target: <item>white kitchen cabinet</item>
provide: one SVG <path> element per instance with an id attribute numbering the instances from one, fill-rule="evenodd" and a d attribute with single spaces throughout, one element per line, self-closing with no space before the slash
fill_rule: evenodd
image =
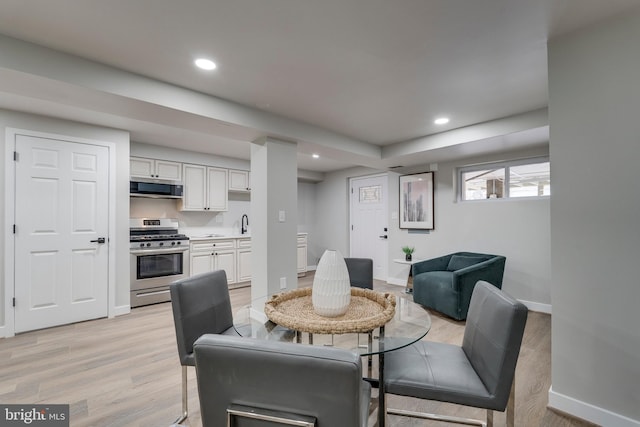
<path id="1" fill-rule="evenodd" d="M 165 180 L 180 181 L 182 180 L 182 163 L 155 159 L 135 157 L 130 157 L 130 174 L 131 178 L 149 178 Z"/>
<path id="2" fill-rule="evenodd" d="M 228 208 L 228 192 L 227 188 L 228 174 L 228 169 L 209 167 L 201 165 L 185 164 L 183 166 L 184 185 L 182 202 L 180 205 L 180 210 L 185 211 L 226 211 Z"/>
<path id="3" fill-rule="evenodd" d="M 199 240 L 190 243 L 190 275 L 195 275 L 215 270 L 223 270 L 226 272 L 228 284 L 232 284 L 236 282 L 236 256 L 235 243 L 234 239 L 221 240 L 215 239 L 209 240 Z"/>
<path id="4" fill-rule="evenodd" d="M 228 190 L 235 192 L 250 192 L 250 172 L 243 170 L 239 170 L 229 169 L 229 185 Z"/>
<path id="5" fill-rule="evenodd" d="M 242 238 L 237 240 L 237 281 L 242 282 L 251 281 L 251 260 L 252 256 L 251 245 L 251 238 Z"/>
<path id="6" fill-rule="evenodd" d="M 307 269 L 307 234 L 298 234 L 297 239 L 297 269 L 298 275 L 302 275 L 302 276 L 306 275 Z"/>

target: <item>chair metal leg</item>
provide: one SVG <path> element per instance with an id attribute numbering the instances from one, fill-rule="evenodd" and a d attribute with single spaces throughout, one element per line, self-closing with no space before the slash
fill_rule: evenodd
<path id="1" fill-rule="evenodd" d="M 510 392 L 509 399 L 507 403 L 506 414 L 506 423 L 507 427 L 515 427 L 515 374 L 514 378 Z"/>
<path id="2" fill-rule="evenodd" d="M 426 413 L 417 412 L 398 409 L 392 409 L 390 408 L 386 411 L 388 414 L 404 416 L 415 418 L 435 420 L 468 425 L 474 425 L 486 427 L 493 427 L 493 410 L 487 409 L 487 415 L 486 422 L 479 420 Z M 506 427 L 515 427 L 515 376 L 514 378 L 507 403 L 506 412 Z"/>
<path id="3" fill-rule="evenodd" d="M 187 366 L 182 365 L 182 413 L 180 417 L 174 421 L 174 424 L 179 424 L 183 422 L 188 416 L 188 406 L 187 383 Z"/>

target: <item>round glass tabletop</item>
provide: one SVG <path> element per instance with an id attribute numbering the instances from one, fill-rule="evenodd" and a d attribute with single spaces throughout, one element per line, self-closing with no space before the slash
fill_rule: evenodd
<path id="1" fill-rule="evenodd" d="M 302 333 L 276 324 L 269 320 L 264 313 L 264 305 L 268 297 L 260 298 L 243 307 L 234 314 L 234 323 L 237 331 L 242 336 L 273 340 L 295 342 L 302 342 L 317 345 L 327 345 L 350 350 L 364 356 L 379 354 L 395 350 L 409 345 L 423 338 L 428 332 L 431 326 L 431 319 L 427 310 L 418 304 L 414 303 L 411 296 L 400 290 L 392 293 L 396 298 L 396 305 L 394 317 L 382 327 L 375 329 L 369 333 L 315 334 Z"/>

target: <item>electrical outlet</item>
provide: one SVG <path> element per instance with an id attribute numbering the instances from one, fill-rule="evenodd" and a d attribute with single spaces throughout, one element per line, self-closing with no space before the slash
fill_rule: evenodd
<path id="1" fill-rule="evenodd" d="M 286 289 L 287 287 L 286 281 L 286 277 L 281 277 L 280 280 L 280 289 Z"/>

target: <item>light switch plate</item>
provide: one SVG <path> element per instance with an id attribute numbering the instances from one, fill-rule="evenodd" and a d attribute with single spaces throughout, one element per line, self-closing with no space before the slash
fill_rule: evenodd
<path id="1" fill-rule="evenodd" d="M 280 210 L 279 213 L 279 222 L 285 222 L 285 212 L 284 210 Z"/>

